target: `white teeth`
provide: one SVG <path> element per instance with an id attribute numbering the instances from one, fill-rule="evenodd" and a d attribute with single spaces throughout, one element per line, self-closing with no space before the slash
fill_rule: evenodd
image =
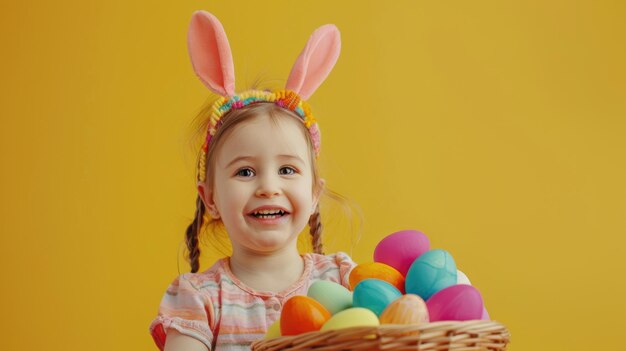
<path id="1" fill-rule="evenodd" d="M 262 210 L 253 212 L 253 215 L 262 218 L 274 218 L 281 215 L 284 215 L 285 213 L 284 211 L 276 209 L 269 209 L 267 210 Z"/>
<path id="2" fill-rule="evenodd" d="M 278 215 L 260 215 L 258 216 L 257 217 L 257 218 L 266 219 L 273 219 L 279 217 Z"/>
<path id="3" fill-rule="evenodd" d="M 284 212 L 280 210 L 262 210 L 260 211 L 255 211 L 254 213 L 255 215 L 260 214 L 265 214 L 263 215 L 272 214 L 278 214 Z"/>

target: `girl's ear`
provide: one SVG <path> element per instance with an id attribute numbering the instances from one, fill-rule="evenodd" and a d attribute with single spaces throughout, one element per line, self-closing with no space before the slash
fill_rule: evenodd
<path id="1" fill-rule="evenodd" d="M 285 89 L 294 91 L 299 94 L 304 100 L 308 99 L 326 78 L 334 66 L 338 58 L 341 46 L 340 33 L 336 26 L 331 24 L 327 24 L 316 29 L 309 39 L 305 47 L 295 62 L 287 81 Z"/>
<path id="2" fill-rule="evenodd" d="M 213 15 L 205 11 L 197 11 L 193 13 L 187 36 L 188 45 L 188 49 L 193 68 L 195 72 L 203 83 L 206 86 L 212 91 L 222 96 L 233 96 L 235 93 L 235 87 L 234 66 L 231 51 L 228 40 L 223 27 L 219 20 Z"/>
<path id="3" fill-rule="evenodd" d="M 318 186 L 314 192 L 313 197 L 313 201 L 312 212 L 315 212 L 315 210 L 318 204 L 322 194 L 325 188 L 325 179 L 321 178 L 320 177 Z"/>
<path id="4" fill-rule="evenodd" d="M 212 192 L 208 188 L 204 182 L 198 182 L 197 185 L 198 193 L 211 217 L 215 219 L 221 218 L 214 201 Z"/>

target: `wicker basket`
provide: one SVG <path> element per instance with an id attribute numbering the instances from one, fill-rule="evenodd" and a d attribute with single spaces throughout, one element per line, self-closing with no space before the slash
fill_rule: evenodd
<path id="1" fill-rule="evenodd" d="M 449 350 L 461 351 L 470 350 L 505 350 L 510 336 L 509 331 L 500 323 L 493 321 L 474 320 L 461 322 L 451 321 L 434 322 L 421 325 L 383 325 L 376 327 L 355 327 L 338 330 L 319 332 L 310 332 L 295 336 L 285 336 L 264 340 L 255 341 L 252 345 L 252 351 L 303 351 L 310 350 L 321 351 L 356 350 L 361 351 L 372 350 L 398 351 L 415 350 L 436 350 L 440 351 Z"/>

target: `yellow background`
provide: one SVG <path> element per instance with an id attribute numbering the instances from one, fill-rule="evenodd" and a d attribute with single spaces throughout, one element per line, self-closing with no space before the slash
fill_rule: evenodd
<path id="1" fill-rule="evenodd" d="M 347 232 L 330 225 L 326 233 L 336 239 L 328 249 L 350 251 L 357 262 L 370 261 L 375 244 L 388 233 L 405 228 L 420 229 L 431 238 L 432 247 L 448 249 L 484 296 L 492 317 L 508 326 L 513 334 L 510 350 L 552 350 L 617 349 L 623 345 L 626 286 L 624 282 L 626 219 L 626 94 L 625 3 L 618 1 L 565 1 L 354 2 L 334 1 L 166 1 L 39 1 L 3 2 L 0 21 L 2 42 L 0 109 L 1 200 L 2 350 L 155 350 L 147 329 L 166 287 L 177 274 L 189 270 L 179 252 L 183 233 L 194 212 L 194 155 L 188 142 L 189 124 L 208 95 L 192 72 L 186 49 L 186 32 L 191 13 L 198 8 L 212 11 L 224 23 L 233 50 L 238 87 L 244 87 L 258 77 L 282 83 L 312 30 L 323 23 L 335 23 L 342 31 L 342 54 L 333 72 L 310 101 L 323 131 L 321 167 L 329 186 L 360 204 L 364 220 L 361 239 L 351 252 Z M 219 254 L 203 257 L 203 269 Z"/>

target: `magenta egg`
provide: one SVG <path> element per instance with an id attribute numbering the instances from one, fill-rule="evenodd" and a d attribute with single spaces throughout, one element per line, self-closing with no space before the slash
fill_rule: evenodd
<path id="1" fill-rule="evenodd" d="M 480 320 L 483 316 L 484 307 L 483 300 L 479 291 L 473 286 L 461 284 L 462 285 L 455 285 L 442 289 L 430 297 L 426 302 L 430 317 L 430 322 L 439 321 L 455 321 Z"/>
<path id="2" fill-rule="evenodd" d="M 487 321 L 491 320 L 489 315 L 485 307 L 483 307 L 483 311 L 482 315 L 480 319 L 482 320 L 486 320 Z"/>
<path id="3" fill-rule="evenodd" d="M 396 269 L 405 277 L 412 263 L 422 254 L 430 249 L 430 242 L 426 235 L 416 230 L 403 230 L 391 234 L 382 239 L 377 245 L 374 251 L 374 261 L 386 264 Z"/>

